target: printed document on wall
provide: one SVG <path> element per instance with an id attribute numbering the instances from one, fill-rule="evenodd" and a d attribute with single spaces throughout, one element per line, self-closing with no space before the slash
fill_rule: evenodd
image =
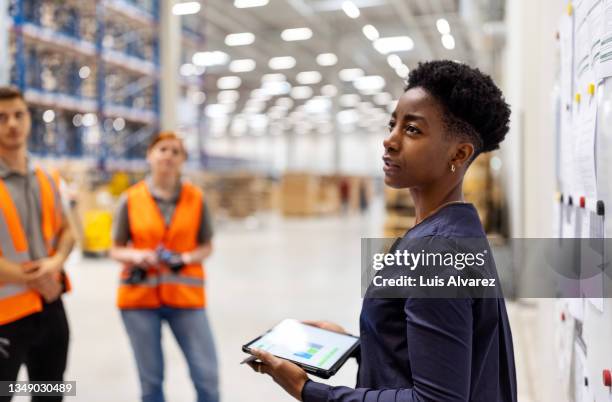
<path id="1" fill-rule="evenodd" d="M 576 193 L 577 184 L 576 184 L 579 178 L 574 167 L 575 164 L 574 159 L 575 142 L 576 140 L 572 109 L 568 106 L 562 107 L 560 115 L 561 122 L 560 123 L 560 135 L 561 139 L 560 150 L 561 155 L 560 156 L 560 183 L 562 193 L 568 195 Z"/>
<path id="2" fill-rule="evenodd" d="M 575 94 L 573 85 L 574 69 L 574 20 L 573 15 L 565 15 L 561 18 L 559 31 L 561 64 L 560 73 L 561 104 L 562 108 L 572 104 Z"/>
<path id="3" fill-rule="evenodd" d="M 574 165 L 575 171 L 578 177 L 575 190 L 577 195 L 584 196 L 588 199 L 597 199 L 596 171 L 595 170 L 596 163 L 595 158 L 595 141 L 597 117 L 597 99 L 593 96 L 589 96 L 582 101 L 577 109 L 578 113 L 574 118 L 578 123 L 574 125 L 575 129 L 575 148 Z"/>
<path id="4" fill-rule="evenodd" d="M 603 15 L 601 19 L 601 40 L 599 62 L 597 69 L 597 79 L 600 80 L 604 78 L 612 76 L 612 0 L 603 0 Z"/>
<path id="5" fill-rule="evenodd" d="M 592 0 L 583 0 L 580 4 L 576 5 L 575 18 L 574 57 L 574 65 L 575 77 L 574 88 L 575 92 L 580 93 L 585 96 L 588 85 L 595 82 L 594 71 L 592 67 L 592 60 L 591 49 L 593 45 L 592 40 L 592 30 L 590 25 L 591 21 L 592 12 L 591 8 Z"/>

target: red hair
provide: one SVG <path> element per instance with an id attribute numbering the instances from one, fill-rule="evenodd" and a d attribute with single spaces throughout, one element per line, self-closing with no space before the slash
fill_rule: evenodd
<path id="1" fill-rule="evenodd" d="M 166 140 L 175 140 L 179 142 L 181 151 L 186 158 L 187 156 L 187 152 L 184 145 L 183 139 L 176 134 L 175 132 L 171 131 L 162 131 L 156 136 L 152 139 L 146 151 L 149 152 L 160 142 Z"/>

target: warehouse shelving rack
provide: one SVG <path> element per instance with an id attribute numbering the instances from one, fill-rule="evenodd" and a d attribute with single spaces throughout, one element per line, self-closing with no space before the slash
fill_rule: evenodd
<path id="1" fill-rule="evenodd" d="M 13 62 L 10 81 L 22 90 L 33 110 L 34 120 L 31 148 L 36 155 L 56 157 L 61 156 L 90 157 L 98 159 L 135 158 L 142 157 L 146 140 L 159 126 L 160 117 L 159 92 L 160 59 L 159 48 L 159 0 L 67 0 L 63 2 L 48 0 L 12 0 L 9 9 L 11 17 L 9 24 Z M 52 87 L 41 83 L 48 72 L 41 65 L 41 55 L 55 61 L 55 69 L 64 79 L 46 77 Z M 49 24 L 49 16 L 42 16 L 44 7 L 61 7 L 52 14 L 54 24 Z M 43 110 L 53 110 L 54 120 L 47 115 L 46 123 L 41 120 Z M 125 31 L 114 37 L 113 24 L 119 24 Z M 124 44 L 124 49 L 113 49 L 113 41 Z M 71 146 L 57 147 L 57 143 L 71 142 Z M 58 142 L 57 138 L 64 136 L 70 139 Z M 55 138 L 52 146 L 46 137 Z M 151 50 L 143 55 L 142 48 Z M 81 122 L 86 115 L 86 126 Z M 61 18 L 64 24 L 56 22 Z"/>

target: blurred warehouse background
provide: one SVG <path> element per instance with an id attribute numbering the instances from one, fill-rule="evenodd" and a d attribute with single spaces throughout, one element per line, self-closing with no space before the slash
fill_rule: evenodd
<path id="1" fill-rule="evenodd" d="M 551 201 L 556 190 L 553 97 L 559 70 L 557 26 L 567 2 L 558 0 L 259 0 L 0 0 L 0 84 L 12 83 L 24 91 L 34 119 L 29 149 L 42 164 L 59 168 L 66 181 L 72 221 L 79 232 L 79 249 L 72 257 L 69 270 L 74 277 L 74 293 L 66 299 L 73 333 L 68 378 L 78 380 L 78 401 L 137 400 L 137 380 L 126 337 L 114 304 L 118 265 L 108 260 L 113 212 L 122 192 L 148 173 L 144 157 L 150 138 L 161 130 L 177 130 L 185 139 L 190 157 L 184 174 L 203 189 L 215 223 L 215 254 L 207 264 L 210 313 L 221 362 L 222 393 L 225 401 L 289 401 L 274 385 L 238 366 L 241 345 L 255 334 L 286 317 L 335 320 L 354 332 L 358 330 L 360 237 L 398 237 L 414 224 L 414 208 L 408 193 L 384 188 L 381 158 L 387 123 L 410 70 L 421 60 L 450 59 L 476 66 L 492 76 L 513 108 L 512 131 L 500 151 L 480 156 L 470 169 L 464 187 L 466 199 L 475 204 L 493 244 L 502 245 L 508 237 L 552 237 Z M 554 302 L 517 300 L 510 305 L 519 373 L 519 401 L 567 401 L 566 385 L 559 387 L 556 367 L 555 350 L 546 343 L 555 336 L 552 320 L 556 313 Z M 169 401 L 188 401 L 193 394 L 179 350 L 168 335 L 166 388 Z M 355 366 L 348 366 L 330 381 L 354 386 Z M 593 383 L 599 384 L 600 366 L 593 368 Z M 338 292 L 337 282 L 347 285 Z"/>

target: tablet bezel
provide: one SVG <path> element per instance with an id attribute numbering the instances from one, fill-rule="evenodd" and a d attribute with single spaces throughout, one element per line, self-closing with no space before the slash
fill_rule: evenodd
<path id="1" fill-rule="evenodd" d="M 359 337 L 349 334 L 340 333 L 312 326 L 312 327 L 335 334 L 349 337 L 355 339 L 355 343 L 328 369 L 324 369 L 280 356 L 274 355 L 279 358 L 292 362 L 305 370 L 306 372 L 327 380 L 336 373 L 360 345 Z M 242 346 L 243 352 L 253 355 L 249 345 L 251 345 L 269 333 L 280 324 L 280 322 L 268 330 L 263 334 Z M 309 325 L 303 323 L 299 322 L 303 325 Z"/>

